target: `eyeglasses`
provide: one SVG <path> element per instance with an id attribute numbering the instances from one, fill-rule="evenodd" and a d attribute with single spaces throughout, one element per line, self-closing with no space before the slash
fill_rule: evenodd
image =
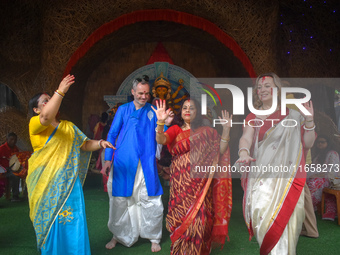
<path id="1" fill-rule="evenodd" d="M 138 82 L 138 83 L 142 82 L 143 83 L 147 83 L 149 81 L 149 77 L 147 75 L 143 75 L 142 78 L 137 78 L 134 80 Z"/>

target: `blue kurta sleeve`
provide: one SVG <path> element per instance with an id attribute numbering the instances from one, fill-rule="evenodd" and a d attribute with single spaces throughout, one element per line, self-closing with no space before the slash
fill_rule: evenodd
<path id="1" fill-rule="evenodd" d="M 116 146 L 115 141 L 116 143 L 116 139 L 118 136 L 120 131 L 123 124 L 123 112 L 125 108 L 123 107 L 119 107 L 115 115 L 114 120 L 111 126 L 107 137 L 107 141 Z M 111 161 L 112 159 L 113 153 L 113 149 L 109 148 L 106 148 L 105 151 L 105 161 Z"/>

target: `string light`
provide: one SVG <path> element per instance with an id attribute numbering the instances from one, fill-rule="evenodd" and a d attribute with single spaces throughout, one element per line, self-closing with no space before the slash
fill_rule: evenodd
<path id="1" fill-rule="evenodd" d="M 338 20 L 334 14 L 338 13 L 337 10 L 332 2 L 326 1 L 322 1 L 318 2 L 303 0 L 303 4 L 299 6 L 290 5 L 286 6 L 281 6 L 280 10 L 281 10 L 280 18 L 278 23 L 283 31 L 287 31 L 288 34 L 283 33 L 283 39 L 285 39 L 289 42 L 285 46 L 285 51 L 287 55 L 294 55 L 294 53 L 300 49 L 300 51 L 307 51 L 316 47 L 320 50 L 328 51 L 329 53 L 334 54 L 338 50 L 334 48 L 334 44 L 340 36 L 332 35 L 330 41 L 326 38 L 330 34 L 326 32 L 336 29 L 333 24 L 337 24 Z M 326 18 L 330 19 L 328 25 L 328 30 L 323 30 L 319 24 L 314 22 L 317 14 L 322 17 L 328 13 L 333 13 Z M 302 45 L 294 45 L 298 43 Z M 295 47 L 293 49 L 289 47 Z"/>

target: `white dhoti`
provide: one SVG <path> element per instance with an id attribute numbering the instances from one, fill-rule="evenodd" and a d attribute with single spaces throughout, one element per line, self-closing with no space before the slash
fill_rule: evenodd
<path id="1" fill-rule="evenodd" d="M 111 168 L 107 185 L 110 202 L 108 228 L 113 234 L 113 238 L 125 246 L 130 247 L 138 240 L 139 236 L 148 239 L 153 243 L 159 243 L 162 236 L 163 206 L 161 196 L 148 196 L 143 172 L 140 160 L 139 161 L 135 178 L 133 193 L 131 197 L 112 197 L 112 177 L 113 169 Z"/>

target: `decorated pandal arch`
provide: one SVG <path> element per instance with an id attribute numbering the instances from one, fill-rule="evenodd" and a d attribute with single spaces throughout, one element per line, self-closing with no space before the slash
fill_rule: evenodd
<path id="1" fill-rule="evenodd" d="M 219 42 L 231 51 L 235 58 L 239 60 L 249 77 L 257 77 L 254 68 L 247 55 L 234 39 L 215 24 L 210 21 L 198 16 L 183 12 L 176 11 L 168 9 L 164 10 L 141 10 L 123 15 L 103 25 L 93 32 L 73 54 L 68 62 L 64 72 L 64 76 L 72 71 L 73 67 L 77 65 L 78 61 L 85 56 L 88 51 L 98 42 L 106 36 L 115 32 L 122 28 L 139 22 L 162 21 L 171 22 L 187 26 L 201 30 L 211 35 Z M 104 99 L 110 107 L 109 112 L 112 107 L 116 109 L 117 103 L 124 103 L 128 101 L 128 95 L 131 95 L 131 86 L 133 80 L 144 75 L 148 75 L 150 79 L 151 86 L 154 82 L 162 73 L 160 67 L 164 68 L 163 73 L 164 77 L 170 81 L 171 85 L 172 95 L 171 93 L 172 100 L 168 100 L 170 105 L 173 105 L 175 112 L 179 106 L 181 99 L 186 95 L 196 96 L 200 95 L 199 90 L 201 86 L 198 82 L 194 82 L 196 85 L 190 87 L 190 79 L 195 80 L 194 76 L 180 67 L 173 64 L 166 52 L 160 52 L 165 49 L 159 42 L 154 52 L 162 53 L 159 55 L 152 55 L 146 66 L 139 68 L 129 75 L 121 84 L 115 95 L 105 95 Z M 208 98 L 208 108 L 211 110 L 213 106 L 213 101 Z M 178 88 L 183 86 L 183 88 L 177 91 Z M 156 64 L 157 61 L 162 62 Z"/>

